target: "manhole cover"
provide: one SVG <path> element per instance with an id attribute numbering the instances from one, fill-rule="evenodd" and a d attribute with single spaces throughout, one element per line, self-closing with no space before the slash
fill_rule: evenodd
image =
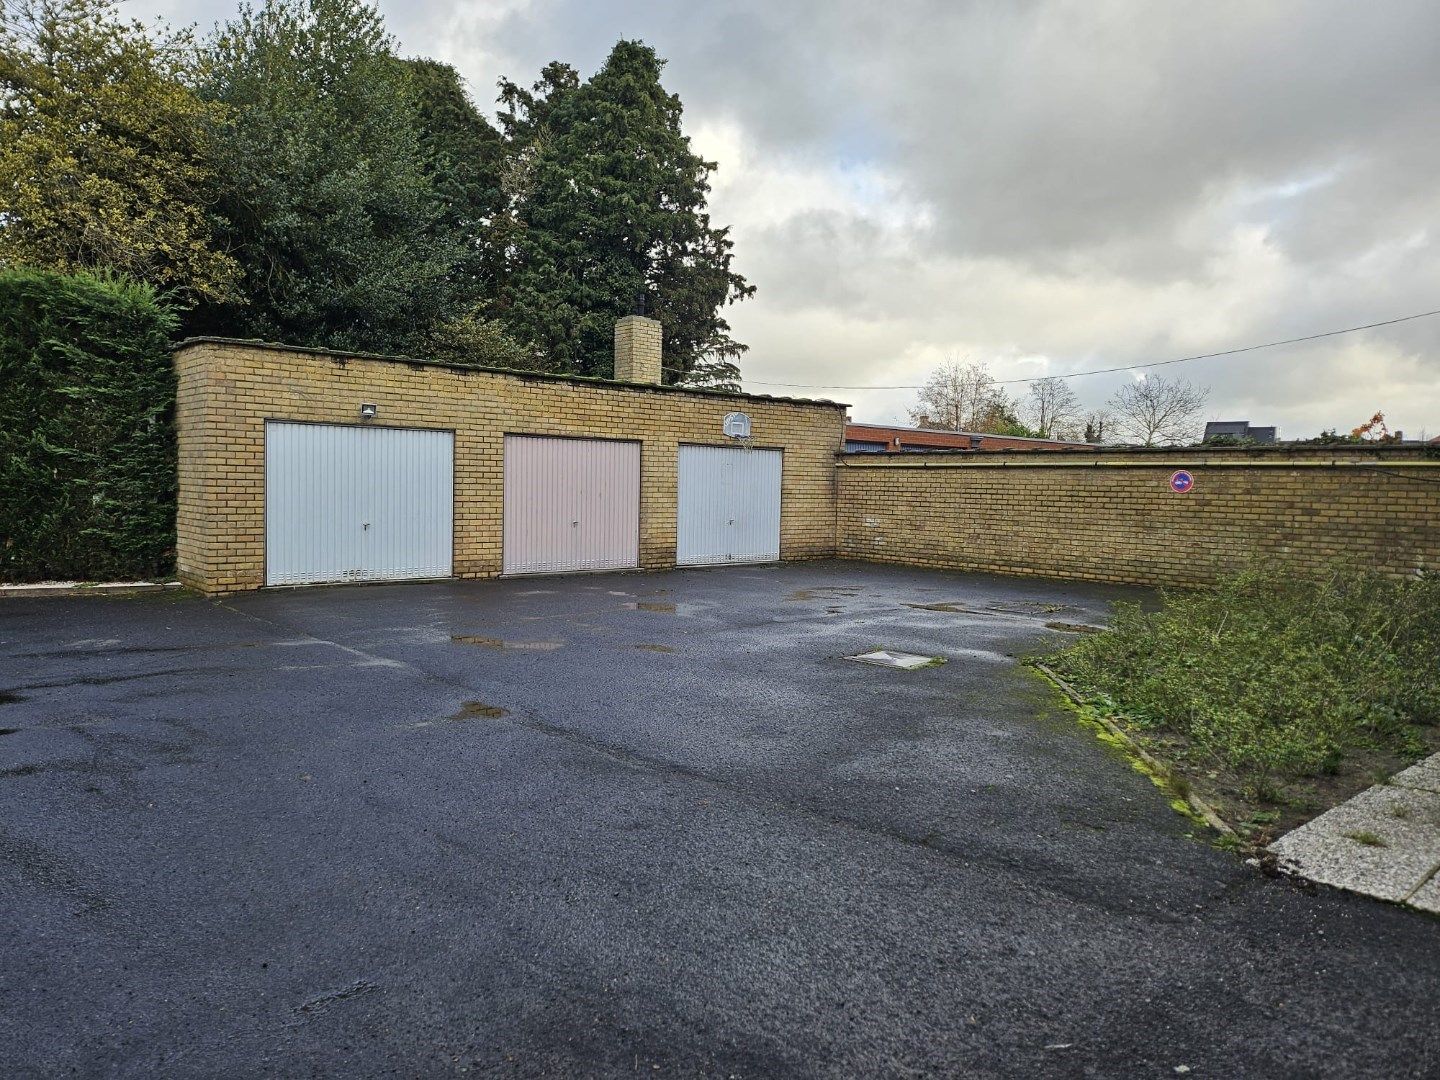
<path id="1" fill-rule="evenodd" d="M 944 663 L 943 658 L 886 650 L 878 650 L 846 657 L 851 661 L 910 670 Z"/>

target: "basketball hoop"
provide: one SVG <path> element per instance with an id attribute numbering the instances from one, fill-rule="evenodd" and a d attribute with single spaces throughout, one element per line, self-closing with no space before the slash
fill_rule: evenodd
<path id="1" fill-rule="evenodd" d="M 732 412 L 725 416 L 722 427 L 723 433 L 745 449 L 750 449 L 752 445 L 751 426 L 750 417 L 742 412 Z"/>

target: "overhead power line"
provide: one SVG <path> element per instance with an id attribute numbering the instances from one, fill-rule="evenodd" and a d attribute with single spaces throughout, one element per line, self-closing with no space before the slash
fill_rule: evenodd
<path id="1" fill-rule="evenodd" d="M 1138 370 L 1184 363 L 1198 360 L 1236 355 L 1286 345 L 1301 343 L 1440 315 L 1439 309 L 1378 322 L 1220 351 L 1165 360 L 1059 374 L 1052 376 L 995 380 L 996 385 L 1029 384 L 1050 377 L 1068 379 L 1091 375 Z M 811 384 L 746 380 L 747 385 L 832 390 L 908 390 L 923 389 L 923 384 L 875 385 Z"/>

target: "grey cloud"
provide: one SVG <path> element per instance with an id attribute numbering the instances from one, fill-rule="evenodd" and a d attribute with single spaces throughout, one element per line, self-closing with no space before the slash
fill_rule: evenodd
<path id="1" fill-rule="evenodd" d="M 738 265 L 759 287 L 757 298 L 732 311 L 737 334 L 754 346 L 744 365 L 749 380 L 877 384 L 921 380 L 926 364 L 949 354 L 990 360 L 997 376 L 1033 375 L 1040 355 L 1051 372 L 1137 362 L 1297 335 L 1440 306 L 1436 221 L 1440 219 L 1440 7 L 1431 0 L 1261 0 L 1175 5 L 1116 0 L 945 1 L 941 0 L 718 0 L 703 4 L 658 4 L 650 0 L 537 0 L 533 2 L 381 5 L 406 49 L 455 61 L 485 107 L 497 76 L 527 81 L 551 58 L 593 71 L 618 37 L 642 37 L 668 59 L 666 82 L 685 102 L 689 129 L 733 125 L 744 153 L 722 160 L 716 215 L 735 226 Z M 1345 338 L 1169 370 L 1213 386 L 1212 412 L 1280 422 L 1290 435 L 1357 423 L 1379 407 L 1407 429 L 1440 431 L 1440 318 Z M 806 188 L 860 167 L 884 175 L 883 187 L 845 198 Z M 908 394 L 832 391 L 886 417 L 901 415 Z M 1103 400 L 1119 377 L 1102 375 L 1075 383 L 1087 402 Z M 769 193 L 788 183 L 783 214 Z"/>

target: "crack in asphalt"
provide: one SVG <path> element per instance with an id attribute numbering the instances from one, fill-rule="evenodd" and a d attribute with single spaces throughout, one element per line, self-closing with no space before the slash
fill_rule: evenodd
<path id="1" fill-rule="evenodd" d="M 231 668 L 218 666 L 163 669 L 156 671 L 118 675 L 81 677 L 62 681 L 24 684 L 14 688 L 18 690 L 62 689 L 78 686 L 99 686 L 168 676 L 230 671 L 240 673 L 248 669 Z"/>

